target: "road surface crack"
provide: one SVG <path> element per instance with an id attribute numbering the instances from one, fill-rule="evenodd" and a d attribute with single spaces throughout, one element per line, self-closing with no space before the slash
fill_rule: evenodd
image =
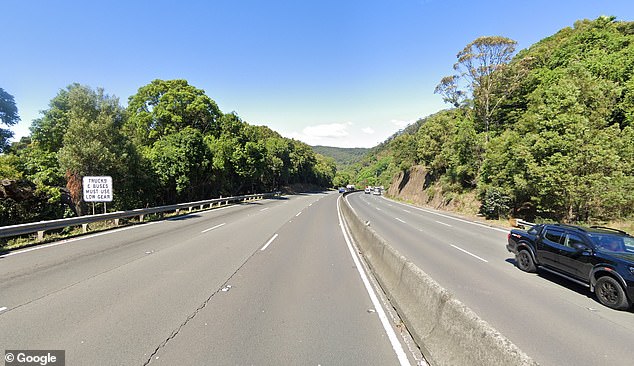
<path id="1" fill-rule="evenodd" d="M 215 295 L 222 291 L 228 291 L 223 289 L 231 288 L 231 285 L 227 285 L 231 280 L 246 264 L 258 251 L 255 251 L 237 268 L 221 286 L 217 289 L 200 305 L 196 308 L 194 312 L 187 317 L 165 340 L 158 345 L 143 364 L 143 366 L 149 365 L 157 354 L 162 349 L 167 345 L 169 341 L 175 338 L 180 332 L 191 320 L 195 318 L 197 314 L 205 308 Z"/>

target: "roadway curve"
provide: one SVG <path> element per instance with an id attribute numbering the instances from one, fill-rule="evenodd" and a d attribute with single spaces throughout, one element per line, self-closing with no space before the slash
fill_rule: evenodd
<path id="1" fill-rule="evenodd" d="M 333 364 L 392 365 L 416 363 L 415 356 L 408 351 L 404 359 L 400 337 L 393 343 L 393 324 L 386 326 L 361 277 L 339 225 L 336 204 L 340 195 L 332 193 L 300 195 L 239 205 L 121 229 L 6 254 L 0 257 L 0 343 L 6 349 L 65 349 L 68 365 L 228 365 L 245 364 L 278 365 L 300 364 L 304 365 Z"/>
<path id="2" fill-rule="evenodd" d="M 348 196 L 348 201 L 362 220 L 367 221 L 375 231 L 421 269 L 509 339 L 541 365 L 623 365 L 632 363 L 632 346 L 634 342 L 634 316 L 632 312 L 616 311 L 600 305 L 586 288 L 548 274 L 532 275 L 521 271 L 515 267 L 514 257 L 505 249 L 508 231 L 472 222 L 438 211 L 406 205 L 378 196 L 356 193 Z"/>

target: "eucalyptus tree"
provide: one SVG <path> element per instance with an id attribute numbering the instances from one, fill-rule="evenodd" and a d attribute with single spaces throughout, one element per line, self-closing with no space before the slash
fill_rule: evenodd
<path id="1" fill-rule="evenodd" d="M 492 117 L 499 106 L 518 84 L 518 78 L 509 80 L 503 70 L 511 60 L 515 51 L 516 41 L 502 36 L 484 36 L 476 39 L 464 47 L 457 55 L 457 61 L 453 66 L 456 74 L 444 77 L 434 91 L 443 96 L 443 100 L 457 107 L 464 105 L 470 92 L 476 114 L 483 125 L 487 140 Z"/>
<path id="2" fill-rule="evenodd" d="M 14 98 L 11 94 L 7 93 L 4 89 L 0 88 L 0 124 L 2 124 L 9 127 L 14 125 L 20 121 L 20 118 L 18 114 L 18 110 L 15 104 Z M 0 128 L 0 153 L 2 153 L 8 148 L 8 140 L 13 137 L 13 133 L 8 129 Z"/>

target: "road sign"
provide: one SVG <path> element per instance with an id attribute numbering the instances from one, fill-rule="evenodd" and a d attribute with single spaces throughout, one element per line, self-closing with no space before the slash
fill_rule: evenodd
<path id="1" fill-rule="evenodd" d="M 113 191 L 112 178 L 109 176 L 85 176 L 82 181 L 83 185 L 83 198 L 85 202 L 111 202 L 113 199 Z"/>

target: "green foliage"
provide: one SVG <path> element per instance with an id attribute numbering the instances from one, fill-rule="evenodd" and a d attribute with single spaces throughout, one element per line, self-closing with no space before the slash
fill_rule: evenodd
<path id="1" fill-rule="evenodd" d="M 17 108 L 15 104 L 14 98 L 11 94 L 7 93 L 4 89 L 0 88 L 0 124 L 4 124 L 6 126 L 12 126 L 21 120 L 20 119 Z M 13 137 L 13 133 L 9 130 L 0 128 L 0 154 L 4 152 L 8 147 L 8 140 Z"/>
<path id="2" fill-rule="evenodd" d="M 483 197 L 481 198 L 482 204 L 481 203 L 480 213 L 484 215 L 488 219 L 498 219 L 502 216 L 506 216 L 509 209 L 509 203 L 510 199 L 497 189 L 495 188 L 488 188 L 483 193 Z"/>
<path id="3" fill-rule="evenodd" d="M 361 160 L 365 154 L 370 150 L 366 148 L 345 148 L 322 146 L 312 146 L 312 149 L 318 154 L 329 157 L 333 158 L 335 161 L 338 169 L 344 169 L 350 166 L 356 162 Z"/>
<path id="4" fill-rule="evenodd" d="M 18 162 L 19 160 L 17 156 L 8 154 L 0 154 L 0 180 L 5 179 L 12 179 L 16 180 L 22 178 L 22 172 L 18 168 Z"/>
<path id="5" fill-rule="evenodd" d="M 159 182 L 162 192 L 158 199 L 164 200 L 164 204 L 183 200 L 188 201 L 200 199 L 207 197 L 210 182 L 212 178 L 211 170 L 212 162 L 210 151 L 204 142 L 201 131 L 187 127 L 180 131 L 163 137 L 155 142 L 148 154 L 148 158 L 152 164 L 155 175 Z"/>
<path id="6" fill-rule="evenodd" d="M 391 143 L 391 147 L 394 158 L 394 163 L 398 166 L 400 170 L 404 171 L 408 169 L 417 163 L 416 144 L 417 146 L 416 140 L 414 136 L 409 134 L 402 134 L 394 139 Z"/>
<path id="7" fill-rule="evenodd" d="M 325 187 L 333 187 L 333 180 L 336 174 L 337 169 L 335 160 L 332 158 L 326 157 L 317 153 L 316 158 L 316 162 L 313 173 L 315 178 L 315 183 L 320 186 Z"/>
<path id="8" fill-rule="evenodd" d="M 457 69 L 464 72 L 444 79 L 436 90 L 457 108 L 439 112 L 420 121 L 415 132 L 409 131 L 397 134 L 374 150 L 353 170 L 358 181 L 370 181 L 369 167 L 376 163 L 377 156 L 393 158 L 397 168 L 406 169 L 413 164 L 423 164 L 431 173 L 430 177 L 441 182 L 445 192 L 476 189 L 482 203 L 481 212 L 491 218 L 512 214 L 544 220 L 567 221 L 603 221 L 632 217 L 634 211 L 634 82 L 634 23 L 618 22 L 612 17 L 601 17 L 593 21 L 587 20 L 576 22 L 573 28 L 566 28 L 510 58 L 514 42 L 500 37 L 483 39 L 496 42 L 470 43 L 458 56 Z M 473 99 L 468 104 L 459 92 L 459 81 L 465 81 Z M 478 62 L 496 54 L 500 62 L 490 62 L 486 68 L 480 68 Z M 484 51 L 492 46 L 499 52 L 487 55 Z M 413 144 L 417 155 L 410 155 Z"/>
<path id="9" fill-rule="evenodd" d="M 337 171 L 334 178 L 333 179 L 332 183 L 333 187 L 346 187 L 352 180 L 352 176 L 349 172 L 341 171 Z"/>
<path id="10" fill-rule="evenodd" d="M 166 81 L 157 79 L 145 86 L 140 88 L 137 93 L 129 98 L 128 112 L 129 118 L 126 124 L 126 131 L 138 145 L 150 146 L 161 137 L 178 132 L 187 127 L 191 127 L 205 134 L 218 135 L 218 120 L 222 114 L 214 101 L 205 95 L 204 91 L 188 84 L 187 80 L 170 80 Z"/>
<path id="11" fill-rule="evenodd" d="M 35 210 L 37 218 L 60 218 L 64 213 L 63 203 L 69 205 L 78 215 L 87 212 L 82 200 L 81 177 L 88 175 L 108 175 L 113 177 L 114 201 L 107 206 L 117 209 L 127 209 L 214 197 L 276 190 L 297 183 L 331 186 L 336 172 L 335 160 L 318 155 L 306 144 L 283 137 L 265 126 L 253 126 L 243 121 L 234 113 L 222 114 L 214 102 L 201 90 L 189 85 L 185 80 L 155 80 L 130 98 L 130 105 L 126 111 L 121 107 L 117 98 L 106 95 L 103 90 L 75 84 L 59 91 L 40 118 L 33 121 L 31 137 L 13 144 L 5 155 L 0 155 L 0 174 L 5 178 L 22 179 L 36 187 L 35 194 L 46 203 L 36 207 L 25 202 L 10 202 L 4 199 L 0 204 L 16 224 L 27 218 L 23 213 Z"/>

